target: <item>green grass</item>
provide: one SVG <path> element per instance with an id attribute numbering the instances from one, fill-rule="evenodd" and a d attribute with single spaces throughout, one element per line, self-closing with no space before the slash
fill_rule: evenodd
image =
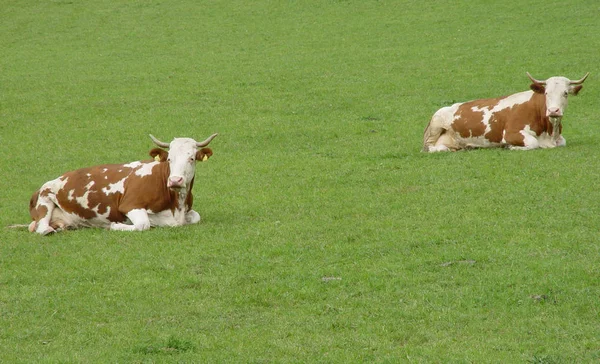
<path id="1" fill-rule="evenodd" d="M 472 2 L 344 1 L 166 1 L 4 1 L 0 6 L 0 222 L 0 362 L 504 362 L 555 363 L 600 361 L 599 206 L 598 93 L 599 6 L 588 1 Z M 77 167 L 144 159 L 152 146 L 148 133 L 165 140 L 179 135 L 202 139 L 216 131 L 221 134 L 211 143 L 215 156 L 197 167 L 194 208 L 204 217 L 200 225 L 135 233 L 83 230 L 43 237 L 3 226 L 30 221 L 27 208 L 30 195 L 45 182 Z M 567 148 L 526 152 L 485 150 L 429 155 L 420 153 L 423 129 L 436 109 L 456 101 L 503 95 L 528 89 L 527 71 L 539 79 L 561 74 L 574 79 L 591 72 L 580 95 L 572 98 L 563 123 Z"/>

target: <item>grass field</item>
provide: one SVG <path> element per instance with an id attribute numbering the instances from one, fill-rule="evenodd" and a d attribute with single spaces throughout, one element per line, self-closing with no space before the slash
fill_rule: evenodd
<path id="1" fill-rule="evenodd" d="M 492 362 L 563 363 L 600 361 L 600 152 L 599 147 L 600 5 L 592 1 L 509 0 L 493 5 L 487 1 L 136 1 L 0 0 L 0 270 L 0 362 Z M 147 158 L 151 133 L 164 141 L 180 135 L 202 140 L 215 131 L 220 134 L 211 144 L 215 156 L 196 168 L 195 208 L 204 218 L 199 225 L 134 233 L 82 229 L 44 237 L 4 227 L 29 222 L 28 201 L 37 187 L 69 170 L 104 163 L 122 163 Z M 537 79 L 560 75 L 575 79 L 591 72 L 580 95 L 571 99 L 564 121 L 565 148 L 525 152 L 489 150 L 434 154 L 420 154 L 423 130 L 435 110 L 457 101 L 504 95 L 528 89 L 527 70 Z"/>

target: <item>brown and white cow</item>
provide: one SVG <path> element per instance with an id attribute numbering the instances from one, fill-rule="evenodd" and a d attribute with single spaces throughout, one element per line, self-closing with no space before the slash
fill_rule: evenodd
<path id="1" fill-rule="evenodd" d="M 577 95 L 589 73 L 575 82 L 563 77 L 552 77 L 544 81 L 535 79 L 527 73 L 532 82 L 530 90 L 503 97 L 465 102 L 442 108 L 435 113 L 424 132 L 423 152 L 452 151 L 468 148 L 499 147 L 508 147 L 512 149 L 526 150 L 538 148 L 550 148 L 567 145 L 562 134 L 562 119 L 567 103 L 568 94 Z"/>
<path id="2" fill-rule="evenodd" d="M 65 229 L 74 229 L 82 227 L 99 227 L 114 230 L 146 230 L 153 226 L 176 226 L 198 223 L 201 216 L 192 209 L 192 189 L 194 181 L 196 161 L 203 161 L 213 155 L 211 148 L 205 148 L 217 134 L 213 134 L 201 143 L 189 138 L 176 138 L 170 143 L 164 143 L 149 135 L 155 144 L 162 148 L 153 148 L 149 154 L 156 159 L 147 161 L 138 161 L 125 164 L 110 164 L 80 169 L 66 173 L 59 177 L 46 183 L 34 193 L 30 201 L 30 214 L 33 220 L 29 226 L 29 231 L 44 235 Z"/>

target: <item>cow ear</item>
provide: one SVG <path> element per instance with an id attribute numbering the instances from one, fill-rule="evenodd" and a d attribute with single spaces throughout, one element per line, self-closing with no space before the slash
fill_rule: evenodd
<path id="1" fill-rule="evenodd" d="M 201 162 L 206 160 L 214 154 L 210 148 L 202 148 L 202 149 L 197 151 L 196 156 L 196 160 Z"/>
<path id="2" fill-rule="evenodd" d="M 570 93 L 574 95 L 577 95 L 582 88 L 584 86 L 580 85 L 578 85 L 576 86 L 571 88 Z"/>
<path id="3" fill-rule="evenodd" d="M 538 83 L 533 83 L 530 85 L 531 91 L 532 89 L 535 93 L 539 93 L 541 94 L 545 93 L 545 87 L 542 85 Z"/>
<path id="4" fill-rule="evenodd" d="M 156 161 L 163 162 L 167 160 L 168 156 L 168 152 L 162 149 L 158 148 L 153 148 L 149 153 L 149 155 L 155 159 Z"/>

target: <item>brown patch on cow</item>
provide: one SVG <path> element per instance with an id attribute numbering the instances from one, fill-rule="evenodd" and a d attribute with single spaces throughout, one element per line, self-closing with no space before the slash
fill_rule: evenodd
<path id="1" fill-rule="evenodd" d="M 477 100 L 464 103 L 459 106 L 455 114 L 455 119 L 452 126 L 455 132 L 459 133 L 461 137 L 466 138 L 483 136 L 485 134 L 486 126 L 482 121 L 484 113 L 483 111 L 473 111 L 473 108 L 480 109 L 491 109 L 503 98 L 495 98 L 493 99 L 489 99 Z"/>
<path id="2" fill-rule="evenodd" d="M 115 222 L 122 222 L 126 220 L 126 217 L 118 211 L 118 205 L 121 193 L 117 192 L 107 195 L 103 189 L 109 189 L 109 185 L 120 181 L 136 170 L 134 168 L 111 164 L 85 168 L 65 173 L 62 178 L 68 178 L 67 182 L 63 188 L 56 193 L 57 198 L 60 203 L 62 209 L 66 212 L 76 214 L 82 218 L 87 219 L 95 218 L 100 214 L 105 214 L 110 209 L 108 220 Z M 88 203 L 88 208 L 84 208 L 77 200 L 77 198 L 86 198 Z M 97 209 L 98 213 L 92 210 Z M 93 182 L 91 186 L 88 185 Z"/>
<path id="3" fill-rule="evenodd" d="M 30 217 L 31 215 L 32 220 L 37 221 L 39 220 L 39 216 L 36 207 L 39 196 L 39 190 L 38 190 L 33 193 L 33 194 L 30 200 L 29 207 Z"/>
<path id="4" fill-rule="evenodd" d="M 534 91 L 537 94 L 545 94 L 545 89 L 544 85 L 537 83 L 533 83 L 530 85 L 530 89 Z"/>
<path id="5" fill-rule="evenodd" d="M 47 187 L 47 189 L 35 191 L 31 198 L 29 205 L 29 209 L 30 215 L 33 221 L 38 221 L 47 215 L 48 211 L 47 207 L 43 205 L 38 206 L 38 202 L 40 195 L 45 197 L 49 195 L 50 191 Z"/>
<path id="6" fill-rule="evenodd" d="M 520 132 L 521 128 L 520 130 L 512 131 L 508 131 L 508 129 L 504 135 L 504 137 L 505 143 L 509 145 L 520 146 L 524 146 L 524 137 Z"/>
<path id="7" fill-rule="evenodd" d="M 535 92 L 529 102 L 516 105 L 509 109 L 503 110 L 497 113 L 498 117 L 505 119 L 505 133 L 504 138 L 507 144 L 518 146 L 524 146 L 524 137 L 521 133 L 527 124 L 533 132 L 538 136 L 544 132 L 552 134 L 552 124 L 545 115 L 546 110 L 544 93 L 539 93 Z"/>
<path id="8" fill-rule="evenodd" d="M 134 209 L 148 209 L 156 213 L 162 211 L 170 209 L 173 205 L 177 203 L 177 193 L 167 187 L 167 180 L 170 173 L 170 168 L 168 163 L 159 163 L 154 166 L 152 170 L 152 174 L 141 177 L 132 174 L 125 182 L 124 186 L 126 193 L 119 198 L 118 205 L 118 211 L 123 215 Z"/>
<path id="9" fill-rule="evenodd" d="M 168 152 L 160 148 L 155 148 L 151 150 L 150 149 L 149 155 L 155 159 L 156 161 L 156 157 L 159 156 L 159 160 L 160 162 L 164 162 L 167 160 L 168 156 Z"/>
<path id="10" fill-rule="evenodd" d="M 33 220 L 38 221 L 47 215 L 48 211 L 48 209 L 46 206 L 42 205 L 40 205 L 31 210 L 30 211 L 31 217 L 32 215 Z"/>
<path id="11" fill-rule="evenodd" d="M 203 161 L 204 159 L 204 157 L 209 158 L 214 154 L 210 148 L 202 148 L 201 150 L 197 151 L 196 156 L 196 160 L 199 161 Z"/>
<path id="12" fill-rule="evenodd" d="M 190 185 L 188 193 L 186 197 L 185 204 L 185 210 L 186 212 L 192 209 L 193 203 L 193 193 L 192 195 L 193 186 L 195 178 L 193 178 L 190 183 Z"/>

